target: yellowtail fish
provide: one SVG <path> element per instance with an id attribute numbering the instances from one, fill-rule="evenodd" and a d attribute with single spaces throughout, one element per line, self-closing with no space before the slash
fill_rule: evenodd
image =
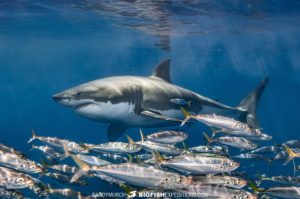
<path id="1" fill-rule="evenodd" d="M 52 173 L 48 172 L 50 173 L 45 173 L 45 175 L 54 179 L 61 183 L 74 186 L 86 186 L 87 184 L 88 183 L 83 180 L 80 180 L 80 179 L 74 182 L 70 183 L 71 178 L 70 176 L 59 173 Z"/>
<path id="2" fill-rule="evenodd" d="M 0 151 L 0 165 L 24 172 L 29 173 L 38 173 L 43 172 L 44 168 L 39 164 L 35 162 L 28 159 L 24 159 L 15 154 L 2 151 Z"/>
<path id="3" fill-rule="evenodd" d="M 72 190 L 68 188 L 60 189 L 52 189 L 49 184 L 47 190 L 50 194 L 53 194 L 57 196 L 57 197 L 61 197 L 62 196 L 67 198 L 80 199 L 90 199 L 94 198 L 92 196 L 88 196 L 82 193 L 75 190 Z"/>
<path id="4" fill-rule="evenodd" d="M 56 152 L 53 148 L 46 146 L 48 145 L 44 146 L 36 146 L 32 144 L 32 149 L 36 149 L 40 150 L 45 157 L 52 163 L 54 164 L 58 164 L 58 160 L 60 160 L 64 159 L 64 154 L 62 154 L 58 152 Z"/>
<path id="5" fill-rule="evenodd" d="M 187 177 L 190 178 L 193 184 L 201 183 L 206 184 L 211 184 L 223 186 L 239 189 L 244 187 L 247 185 L 247 181 L 243 179 L 235 177 L 230 176 L 226 176 L 208 175 L 191 175 Z"/>
<path id="6" fill-rule="evenodd" d="M 161 160 L 160 159 L 160 164 L 167 167 L 181 171 L 198 174 L 214 174 L 228 172 L 228 173 L 238 168 L 240 165 L 239 163 L 232 160 L 224 156 L 216 154 L 206 155 L 208 154 L 186 154 L 178 156 L 175 157 L 168 160 L 164 160 L 161 155 L 157 153 Z M 158 158 L 154 155 L 158 161 Z"/>
<path id="7" fill-rule="evenodd" d="M 124 156 L 116 154 L 104 153 L 99 156 L 102 158 L 110 161 L 119 162 L 128 162 L 128 158 Z"/>
<path id="8" fill-rule="evenodd" d="M 290 147 L 293 147 L 298 148 L 299 147 L 300 149 L 300 140 L 291 140 L 286 142 L 285 142 L 282 144 L 283 146 L 286 145 Z"/>
<path id="9" fill-rule="evenodd" d="M 156 143 L 148 140 L 144 141 L 144 137 L 142 132 L 140 128 L 141 140 L 141 142 L 136 142 L 142 146 L 142 148 L 148 151 L 154 150 L 159 152 L 160 153 L 174 155 L 178 155 L 184 152 L 185 150 L 181 148 L 179 148 L 174 145 L 170 144 L 166 144 Z"/>
<path id="10" fill-rule="evenodd" d="M 58 149 L 63 150 L 63 146 L 65 145 L 68 149 L 70 151 L 74 153 L 85 154 L 89 152 L 88 150 L 82 147 L 78 144 L 74 142 L 67 140 L 62 139 L 55 137 L 44 137 L 36 136 L 35 132 L 32 130 L 33 137 L 27 142 L 30 143 L 34 140 L 37 139 L 53 147 Z"/>
<path id="11" fill-rule="evenodd" d="M 285 149 L 281 146 L 263 146 L 265 147 L 258 148 L 254 150 L 250 151 L 250 153 L 254 153 L 265 154 L 271 154 L 276 153 L 282 150 L 283 149 Z"/>
<path id="12" fill-rule="evenodd" d="M 269 166 L 272 160 L 268 158 L 258 154 L 244 153 L 246 154 L 240 154 L 232 157 L 241 159 L 256 160 L 266 160 L 268 163 Z"/>
<path id="13" fill-rule="evenodd" d="M 248 136 L 247 139 L 254 141 L 268 141 L 272 140 L 273 137 L 267 134 L 262 133 L 261 135 L 253 136 Z"/>
<path id="14" fill-rule="evenodd" d="M 81 169 L 78 173 L 74 175 L 71 181 L 75 181 L 80 178 L 81 175 L 89 171 L 94 171 L 108 176 L 116 179 L 120 181 L 123 181 L 129 184 L 138 186 L 156 188 L 171 189 L 180 188 L 186 186 L 190 184 L 190 180 L 186 177 L 172 172 L 167 172 L 148 165 L 138 164 L 129 162 L 129 163 L 114 164 L 100 167 L 94 166 L 90 166 L 86 164 L 79 159 L 74 155 L 70 154 L 66 149 L 66 154 L 71 156 L 76 163 Z"/>
<path id="15" fill-rule="evenodd" d="M 234 189 L 229 187 L 214 185 L 213 185 L 193 184 L 186 187 L 177 190 L 177 191 L 195 195 L 197 199 L 198 198 L 204 198 L 223 199 L 256 199 L 259 198 L 255 195 L 249 192 L 239 189 Z"/>
<path id="16" fill-rule="evenodd" d="M 260 181 L 272 181 L 278 183 L 287 185 L 300 186 L 300 176 L 292 177 L 294 176 L 287 176 L 283 175 L 277 176 L 266 177 L 259 174 L 258 176 L 259 176 Z"/>
<path id="17" fill-rule="evenodd" d="M 182 142 L 188 138 L 188 134 L 181 131 L 174 130 L 170 130 L 166 131 L 162 131 L 148 135 L 143 138 L 153 142 L 164 144 L 175 144 L 179 142 Z"/>
<path id="18" fill-rule="evenodd" d="M 8 189 L 0 188 L 0 198 L 7 199 L 17 199 L 22 198 L 24 197 L 22 193 L 20 191 L 12 190 Z"/>
<path id="19" fill-rule="evenodd" d="M 114 153 L 119 154 L 136 153 L 142 150 L 141 146 L 135 143 L 134 142 L 128 135 L 127 137 L 130 143 L 118 142 L 111 142 L 95 145 L 91 144 L 87 144 L 81 143 L 81 146 L 90 150 L 93 152 L 100 153 Z"/>
<path id="20" fill-rule="evenodd" d="M 79 171 L 79 168 L 77 167 L 66 165 L 65 164 L 61 165 L 50 165 L 46 162 L 43 160 L 41 160 L 42 164 L 44 168 L 50 168 L 57 171 L 64 173 L 71 174 L 73 174 Z"/>
<path id="21" fill-rule="evenodd" d="M 228 148 L 223 147 L 219 146 L 195 146 L 197 147 L 188 148 L 189 151 L 193 153 L 228 153 Z"/>
<path id="22" fill-rule="evenodd" d="M 257 193 L 261 193 L 269 195 L 276 197 L 287 198 L 293 199 L 300 198 L 300 187 L 291 186 L 283 187 L 273 187 L 262 190 L 260 190 L 254 185 L 252 181 L 250 181 L 250 184 L 253 190 Z"/>
<path id="23" fill-rule="evenodd" d="M 274 160 L 280 161 L 281 160 L 287 160 L 289 156 L 289 154 L 287 150 L 283 150 L 279 152 L 272 158 L 272 162 Z M 290 149 L 296 153 L 300 153 L 300 148 L 292 148 Z"/>
<path id="24" fill-rule="evenodd" d="M 33 186 L 37 180 L 26 174 L 15 171 L 12 170 L 4 167 L 0 167 L 0 186 L 5 188 L 8 189 L 19 189 L 26 188 L 30 186 Z"/>
<path id="25" fill-rule="evenodd" d="M 205 136 L 209 143 L 216 142 L 220 143 L 224 145 L 236 148 L 243 149 L 254 149 L 258 147 L 259 146 L 255 143 L 245 138 L 241 137 L 239 137 L 225 136 L 213 139 L 211 138 L 204 132 L 204 136 Z"/>
<path id="26" fill-rule="evenodd" d="M 206 124 L 207 125 L 211 127 L 214 127 L 222 129 L 218 131 L 214 131 L 214 133 L 221 132 L 233 135 L 246 136 L 256 136 L 261 134 L 262 133 L 260 129 L 254 129 L 252 128 L 246 123 L 241 122 L 236 120 L 232 118 L 227 117 L 214 114 L 190 115 L 185 109 L 181 107 L 182 110 L 186 116 L 186 118 L 184 121 L 181 125 L 182 125 L 190 118 L 196 119 L 196 120 Z"/>
<path id="27" fill-rule="evenodd" d="M 12 153 L 17 155 L 21 158 L 27 159 L 27 156 L 20 151 L 17 150 L 13 148 L 0 143 L 0 150 L 5 152 Z"/>
<path id="28" fill-rule="evenodd" d="M 108 176 L 104 174 L 98 173 L 94 173 L 93 172 L 92 177 L 95 177 L 101 180 L 102 181 L 106 182 L 110 184 L 115 184 L 119 185 L 125 183 L 125 182 L 118 180 L 112 177 Z"/>
<path id="29" fill-rule="evenodd" d="M 80 159 L 82 161 L 89 165 L 94 166 L 103 166 L 111 164 L 111 163 L 105 160 L 103 160 L 97 157 L 93 156 L 84 155 L 80 154 L 77 154 L 76 157 Z"/>
<path id="30" fill-rule="evenodd" d="M 174 104 L 183 106 L 184 105 L 188 105 L 190 108 L 192 100 L 187 101 L 183 99 L 177 98 L 172 98 L 174 99 L 170 99 L 170 102 Z"/>

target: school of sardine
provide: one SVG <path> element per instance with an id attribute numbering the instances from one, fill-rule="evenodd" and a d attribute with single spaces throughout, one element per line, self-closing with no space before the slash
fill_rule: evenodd
<path id="1" fill-rule="evenodd" d="M 295 165 L 295 159 L 300 157 L 300 140 L 291 140 L 284 143 L 260 147 L 256 141 L 271 141 L 272 136 L 262 133 L 261 129 L 254 129 L 244 123 L 231 118 L 214 114 L 192 115 L 182 108 L 186 118 L 182 124 L 191 119 L 197 120 L 211 127 L 212 131 L 211 137 L 206 132 L 202 132 L 207 141 L 207 145 L 187 147 L 184 142 L 190 136 L 181 130 L 169 130 L 161 131 L 145 136 L 140 128 L 141 140 L 134 141 L 127 135 L 128 142 L 86 143 L 79 141 L 75 142 L 55 137 L 44 137 L 38 136 L 32 131 L 33 137 L 27 142 L 32 144 L 32 148 L 41 152 L 42 157 L 39 163 L 30 159 L 30 155 L 19 151 L 2 143 L 0 145 L 0 198 L 25 198 L 21 190 L 27 189 L 40 198 L 96 198 L 95 196 L 80 192 L 76 190 L 78 186 L 88 186 L 89 178 L 96 178 L 112 186 L 123 188 L 130 195 L 131 191 L 142 192 L 159 192 L 170 191 L 183 194 L 181 198 L 218 198 L 249 199 L 262 197 L 295 198 L 300 198 L 300 176 L 268 176 L 258 173 L 255 179 L 247 179 L 247 173 L 238 171 L 242 166 L 245 168 L 255 161 L 264 159 L 269 165 L 273 161 L 285 161 L 284 166 L 293 160 L 295 174 L 300 167 Z M 279 185 L 265 188 L 260 187 L 265 180 Z M 187 105 L 191 103 L 178 99 L 171 102 L 180 105 Z M 43 145 L 34 145 L 33 140 L 39 140 Z M 75 161 L 73 165 L 64 163 L 71 159 Z M 239 160 L 248 161 L 249 165 L 242 165 Z M 58 183 L 49 185 L 49 178 Z M 232 154 L 238 150 L 239 154 Z"/>

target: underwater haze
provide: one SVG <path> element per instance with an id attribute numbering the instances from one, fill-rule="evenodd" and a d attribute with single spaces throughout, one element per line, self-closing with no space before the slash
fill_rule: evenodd
<path id="1" fill-rule="evenodd" d="M 68 108 L 59 105 L 52 99 L 53 95 L 66 89 L 100 78 L 121 75 L 149 76 L 157 64 L 167 57 L 171 58 L 171 80 L 175 84 L 230 106 L 235 107 L 264 77 L 269 76 L 270 80 L 263 93 L 257 111 L 257 116 L 263 132 L 273 136 L 273 140 L 268 142 L 259 142 L 260 146 L 270 145 L 274 142 L 280 144 L 288 140 L 300 139 L 299 127 L 300 93 L 300 1 L 290 0 L 275 1 L 269 0 L 135 0 L 39 0 L 0 0 L 0 131 L 0 142 L 26 153 L 31 159 L 39 161 L 41 154 L 37 151 L 30 151 L 31 145 L 26 142 L 32 137 L 31 128 L 40 136 L 48 136 L 94 144 L 108 142 L 107 135 L 108 125 L 81 117 Z M 265 161 L 255 162 L 254 166 L 245 161 L 241 161 L 241 166 L 237 171 L 247 171 L 251 179 L 258 172 L 270 175 L 293 175 L 292 163 L 282 167 L 283 162 L 272 162 L 270 169 Z M 211 132 L 205 124 L 197 123 L 184 130 L 190 135 L 185 144 L 189 147 L 205 144 L 202 131 Z M 76 189 L 85 193 L 118 191 L 125 192 L 120 187 L 109 185 L 96 179 L 90 179 L 87 186 Z M 141 139 L 137 128 L 131 128 L 125 132 L 137 142 Z M 143 129 L 145 134 L 155 133 L 159 128 Z M 68 187 L 54 182 L 52 187 Z M 118 140 L 127 142 L 125 134 Z M 29 198 L 37 197 L 28 191 Z M 179 128 L 175 126 L 166 129 Z"/>

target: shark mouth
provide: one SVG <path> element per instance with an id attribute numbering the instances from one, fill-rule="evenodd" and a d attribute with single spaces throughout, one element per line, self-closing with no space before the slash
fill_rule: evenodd
<path id="1" fill-rule="evenodd" d="M 85 102 L 87 103 L 83 103 L 74 107 L 74 109 L 75 111 L 79 109 L 83 108 L 92 104 L 91 102 Z"/>

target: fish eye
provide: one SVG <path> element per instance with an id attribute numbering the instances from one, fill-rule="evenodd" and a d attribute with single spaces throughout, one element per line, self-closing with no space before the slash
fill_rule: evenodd
<path id="1" fill-rule="evenodd" d="M 24 182 L 24 179 L 23 178 L 19 178 L 18 181 L 20 182 Z"/>

